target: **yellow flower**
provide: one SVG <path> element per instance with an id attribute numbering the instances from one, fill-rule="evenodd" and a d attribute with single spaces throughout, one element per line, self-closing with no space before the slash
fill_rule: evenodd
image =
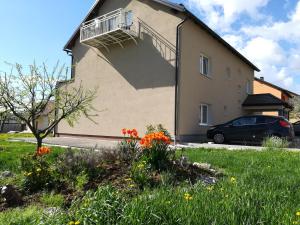
<path id="1" fill-rule="evenodd" d="M 141 164 L 138 165 L 139 170 L 140 169 L 142 169 L 146 166 L 145 165 L 141 163 Z"/>
<path id="2" fill-rule="evenodd" d="M 124 180 L 126 181 L 132 181 L 132 179 L 131 178 L 127 178 L 127 179 Z"/>
<path id="3" fill-rule="evenodd" d="M 214 187 L 212 186 L 210 186 L 206 188 L 208 191 L 213 191 Z"/>
<path id="4" fill-rule="evenodd" d="M 231 183 L 236 183 L 236 178 L 235 177 L 231 177 L 230 179 Z"/>
<path id="5" fill-rule="evenodd" d="M 41 169 L 39 168 L 35 171 L 40 172 L 41 172 Z"/>
<path id="6" fill-rule="evenodd" d="M 31 176 L 32 174 L 32 172 L 30 172 L 26 174 L 28 175 L 26 176 Z"/>
<path id="7" fill-rule="evenodd" d="M 130 185 L 128 186 L 132 188 L 136 186 L 134 184 L 130 184 L 132 185 Z"/>
<path id="8" fill-rule="evenodd" d="M 75 222 L 74 221 L 70 221 L 69 224 L 70 225 L 75 225 Z"/>
<path id="9" fill-rule="evenodd" d="M 184 195 L 184 199 L 187 201 L 189 201 L 193 199 L 191 195 L 189 193 L 185 193 Z"/>
<path id="10" fill-rule="evenodd" d="M 300 216 L 300 211 L 298 211 L 297 213 L 296 211 L 296 216 Z"/>
<path id="11" fill-rule="evenodd" d="M 75 225 L 79 225 L 80 223 L 80 221 L 76 221 L 75 224 Z"/>

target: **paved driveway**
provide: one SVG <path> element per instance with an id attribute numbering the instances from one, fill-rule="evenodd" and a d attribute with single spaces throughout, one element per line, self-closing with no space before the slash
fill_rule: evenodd
<path id="1" fill-rule="evenodd" d="M 104 148 L 108 148 L 108 149 L 117 147 L 119 141 L 109 140 L 99 139 L 75 137 L 56 137 L 52 138 L 47 138 L 43 141 L 45 145 L 66 147 L 79 148 L 97 148 L 99 149 Z M 230 145 L 222 144 L 222 145 L 210 143 L 185 143 L 183 144 L 179 144 L 175 147 L 180 148 L 206 148 L 217 149 L 240 150 L 255 150 L 260 151 L 264 148 L 259 146 L 237 145 Z M 21 141 L 33 143 L 37 143 L 34 138 L 16 138 L 11 141 Z M 290 148 L 287 150 L 294 151 L 300 151 L 299 147 L 297 148 Z"/>
<path id="2" fill-rule="evenodd" d="M 89 138 L 85 138 L 67 137 L 54 137 L 52 138 L 48 138 L 44 139 L 43 143 L 46 145 L 55 146 L 78 148 L 112 148 L 116 147 L 118 143 L 117 141 L 107 140 Z M 10 140 L 15 141 L 22 141 L 32 143 L 36 143 L 36 142 L 35 138 L 15 138 Z"/>

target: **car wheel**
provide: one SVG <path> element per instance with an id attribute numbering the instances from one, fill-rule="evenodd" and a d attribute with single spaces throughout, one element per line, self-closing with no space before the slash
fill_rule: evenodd
<path id="1" fill-rule="evenodd" d="M 214 143 L 219 144 L 223 144 L 225 142 L 225 138 L 223 134 L 222 133 L 218 133 L 216 134 L 215 134 L 213 138 L 214 142 Z"/>

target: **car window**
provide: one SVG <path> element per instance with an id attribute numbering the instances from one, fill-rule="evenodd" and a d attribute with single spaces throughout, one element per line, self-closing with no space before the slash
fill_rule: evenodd
<path id="1" fill-rule="evenodd" d="M 233 123 L 233 126 L 240 126 L 251 125 L 255 125 L 256 123 L 256 117 L 245 117 L 238 119 L 234 121 L 233 121 L 232 125 Z"/>
<path id="2" fill-rule="evenodd" d="M 278 119 L 273 117 L 268 117 L 261 116 L 257 117 L 256 125 L 257 124 L 262 124 L 269 123 L 273 123 Z"/>

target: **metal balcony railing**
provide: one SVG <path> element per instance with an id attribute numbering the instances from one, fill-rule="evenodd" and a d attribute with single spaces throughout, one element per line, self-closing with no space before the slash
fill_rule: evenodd
<path id="1" fill-rule="evenodd" d="M 134 24 L 132 11 L 126 11 L 123 9 L 118 9 L 113 11 L 82 24 L 80 32 L 80 42 L 95 47 L 99 46 L 106 47 L 111 44 L 118 43 L 120 44 L 121 42 L 126 40 L 135 38 L 136 34 L 133 24 Z"/>

